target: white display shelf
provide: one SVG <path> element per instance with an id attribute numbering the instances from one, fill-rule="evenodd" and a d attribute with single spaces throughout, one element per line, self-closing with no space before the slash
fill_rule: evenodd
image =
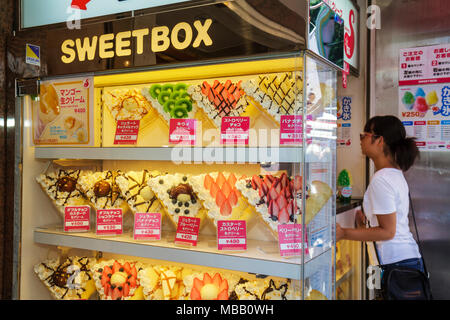
<path id="1" fill-rule="evenodd" d="M 166 161 L 200 163 L 204 162 L 219 163 L 250 163 L 273 162 L 284 162 L 297 163 L 302 162 L 303 148 L 299 147 L 269 147 L 265 148 L 259 147 L 35 147 L 35 159 L 75 159 L 118 160 L 143 160 Z"/>
<path id="2" fill-rule="evenodd" d="M 160 241 L 146 242 L 133 240 L 131 232 L 118 236 L 96 236 L 95 232 L 77 233 L 65 233 L 61 226 L 52 225 L 38 228 L 34 232 L 34 241 L 41 244 L 52 245 L 112 253 L 197 265 L 273 276 L 297 280 L 301 279 L 302 268 L 301 258 L 283 258 L 279 255 L 277 243 L 273 242 L 253 240 L 248 239 L 248 250 L 238 252 L 218 251 L 215 237 L 200 235 L 197 247 L 189 247 L 174 245 L 174 232 L 165 233 Z M 306 262 L 309 270 L 314 271 L 313 265 L 317 257 Z"/>

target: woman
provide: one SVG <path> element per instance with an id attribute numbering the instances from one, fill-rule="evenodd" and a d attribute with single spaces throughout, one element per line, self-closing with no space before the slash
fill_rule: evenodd
<path id="1" fill-rule="evenodd" d="M 377 116 L 370 119 L 365 126 L 364 133 L 360 134 L 362 153 L 369 157 L 375 164 L 375 173 L 364 195 L 363 204 L 364 214 L 360 210 L 356 214 L 357 229 L 349 229 L 341 228 L 337 223 L 336 230 L 336 240 L 376 241 L 380 265 L 384 268 L 395 266 L 404 266 L 414 268 L 423 272 L 423 264 L 418 247 L 410 231 L 408 218 L 409 206 L 409 191 L 407 183 L 403 175 L 403 171 L 407 171 L 413 164 L 419 153 L 413 138 L 406 138 L 405 128 L 399 119 L 393 116 Z M 370 228 L 366 228 L 366 217 L 369 221 Z"/>

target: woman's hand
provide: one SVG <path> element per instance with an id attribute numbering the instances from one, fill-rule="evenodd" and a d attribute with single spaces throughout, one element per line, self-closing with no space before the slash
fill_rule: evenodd
<path id="1" fill-rule="evenodd" d="M 336 224 L 336 242 L 337 242 L 345 238 L 345 231 L 337 222 Z"/>
<path id="2" fill-rule="evenodd" d="M 366 228 L 366 226 L 367 220 L 365 215 L 361 210 L 357 210 L 355 216 L 355 220 L 357 228 Z"/>

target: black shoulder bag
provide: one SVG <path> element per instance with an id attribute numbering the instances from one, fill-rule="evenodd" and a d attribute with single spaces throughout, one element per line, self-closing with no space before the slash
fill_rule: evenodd
<path id="1" fill-rule="evenodd" d="M 419 237 L 411 196 L 409 194 L 409 198 L 412 215 L 417 237 L 417 242 L 422 259 L 425 273 L 413 268 L 405 267 L 389 267 L 385 268 L 380 265 L 383 269 L 383 273 L 381 281 L 381 292 L 384 300 L 433 300 L 429 278 L 429 274 L 427 270 Z M 380 261 L 375 242 L 374 244 L 375 250 L 379 263 Z"/>

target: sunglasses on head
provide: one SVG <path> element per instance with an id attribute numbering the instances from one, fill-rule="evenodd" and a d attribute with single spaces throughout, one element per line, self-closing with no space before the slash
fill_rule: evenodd
<path id="1" fill-rule="evenodd" d="M 360 133 L 360 140 L 362 140 L 367 136 L 373 136 L 374 138 L 378 138 L 382 136 L 378 135 L 372 133 L 362 132 L 364 133 Z"/>

